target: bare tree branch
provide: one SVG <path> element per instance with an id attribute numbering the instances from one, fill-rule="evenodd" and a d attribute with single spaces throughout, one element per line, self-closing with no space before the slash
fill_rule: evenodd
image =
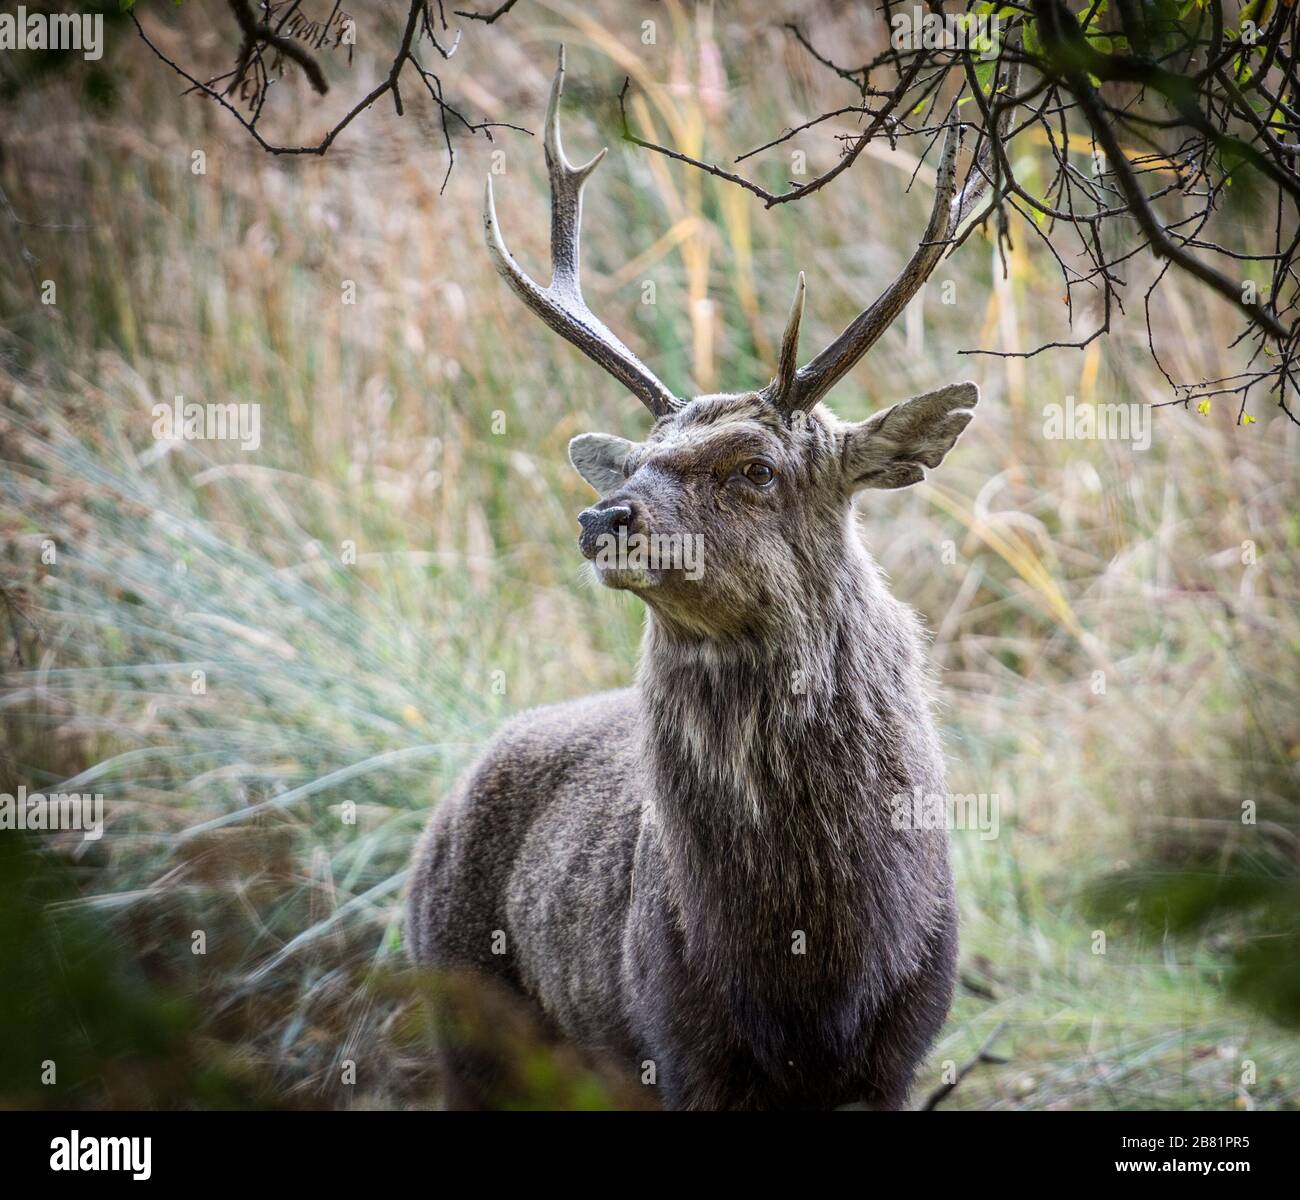
<path id="1" fill-rule="evenodd" d="M 229 0 L 243 38 L 234 74 L 204 82 L 166 55 L 147 35 L 134 11 L 130 14 L 140 37 L 153 54 L 190 85 L 190 89 L 214 101 L 235 118 L 263 150 L 276 155 L 325 155 L 352 122 L 386 95 L 391 95 L 398 115 L 405 113 L 399 81 L 408 63 L 413 68 L 439 112 L 448 165 L 444 188 L 455 158 L 449 125 L 457 125 L 470 134 L 483 134 L 490 142 L 496 129 L 529 132 L 508 122 L 471 121 L 445 99 L 440 78 L 420 64 L 415 46 L 420 36 L 426 36 L 444 60 L 452 56 L 460 37 L 447 49 L 436 38 L 427 0 L 410 0 L 400 40 L 385 77 L 339 118 L 317 143 L 302 145 L 276 143 L 265 137 L 258 127 L 266 87 L 260 88 L 252 118 L 246 116 L 227 98 L 260 58 L 260 48 L 266 45 L 303 66 L 317 91 L 329 90 L 318 63 L 295 42 L 279 32 L 299 8 L 296 0 L 290 4 L 273 30 L 269 22 L 255 23 L 246 0 Z M 329 19 L 321 27 L 314 44 L 323 47 L 325 33 L 338 15 L 337 1 Z M 223 93 L 213 85 L 228 79 L 233 80 Z"/>

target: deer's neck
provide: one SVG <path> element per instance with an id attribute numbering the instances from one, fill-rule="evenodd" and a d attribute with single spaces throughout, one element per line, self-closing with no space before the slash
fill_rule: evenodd
<path id="1" fill-rule="evenodd" d="M 943 874 L 933 857 L 944 852 L 933 838 L 900 834 L 891 827 L 892 798 L 920 787 L 932 793 L 942 787 L 941 761 L 928 708 L 913 617 L 887 594 L 874 566 L 862 555 L 780 636 L 722 642 L 684 638 L 652 617 L 640 671 L 648 808 L 670 896 L 689 942 L 718 969 L 724 959 L 751 978 L 796 953 L 800 934 L 828 972 L 906 971 L 935 900 L 919 876 Z"/>

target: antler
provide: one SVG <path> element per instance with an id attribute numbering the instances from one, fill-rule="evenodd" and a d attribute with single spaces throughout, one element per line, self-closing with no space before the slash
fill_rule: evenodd
<path id="1" fill-rule="evenodd" d="M 961 222 L 985 190 L 989 180 L 987 168 L 992 146 L 987 140 L 971 169 L 960 193 L 957 189 L 956 159 L 962 132 L 961 125 L 951 125 L 947 130 L 938 168 L 933 208 L 921 242 L 898 277 L 834 341 L 802 368 L 796 369 L 799 328 L 803 310 L 804 278 L 801 272 L 782 344 L 777 374 L 763 394 L 784 413 L 809 409 L 858 362 L 905 308 L 940 261 Z M 1000 115 L 995 137 L 1004 135 L 1014 106 L 1008 104 Z M 1014 96 L 1020 68 L 1017 60 L 1007 76 L 1006 90 Z"/>
<path id="2" fill-rule="evenodd" d="M 555 331 L 595 361 L 638 397 L 657 418 L 679 407 L 679 401 L 641 361 L 591 312 L 582 296 L 579 275 L 579 239 L 582 187 L 605 156 L 604 148 L 585 166 L 575 167 L 568 161 L 561 146 L 559 110 L 565 72 L 565 49 L 561 45 L 547 111 L 544 144 L 552 197 L 551 241 L 552 279 L 548 288 L 540 288 L 517 264 L 502 241 L 495 210 L 491 176 L 487 179 L 484 220 L 487 243 L 497 269 L 523 303 Z"/>

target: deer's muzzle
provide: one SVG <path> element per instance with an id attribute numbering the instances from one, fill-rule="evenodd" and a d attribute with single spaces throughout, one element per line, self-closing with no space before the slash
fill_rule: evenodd
<path id="1" fill-rule="evenodd" d="M 633 508 L 627 503 L 616 503 L 590 507 L 579 514 L 578 518 L 581 529 L 578 544 L 583 555 L 590 560 L 596 557 L 602 537 L 616 537 L 620 529 L 630 529 L 633 518 Z"/>

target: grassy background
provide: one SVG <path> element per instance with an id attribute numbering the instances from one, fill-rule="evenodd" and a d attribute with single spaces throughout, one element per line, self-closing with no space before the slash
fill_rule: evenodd
<path id="1" fill-rule="evenodd" d="M 24 1104 L 221 1103 L 382 1106 L 434 1101 L 418 982 L 401 969 L 400 888 L 412 843 L 431 806 L 506 713 L 629 681 L 644 619 L 639 602 L 586 584 L 573 519 L 590 494 L 564 462 L 567 439 L 584 430 L 643 433 L 640 406 L 520 308 L 491 270 L 481 242 L 481 182 L 498 150 L 497 209 L 514 253 L 544 278 L 547 204 L 539 141 L 506 131 L 493 146 L 459 137 L 449 184 L 435 114 L 412 93 L 400 120 L 385 100 L 319 161 L 267 157 L 209 102 L 177 96 L 177 81 L 111 15 L 103 64 L 12 64 L 0 180 L 21 222 L 0 217 L 0 564 L 6 596 L 5 786 L 103 792 L 110 830 L 100 843 L 68 842 L 55 865 L 5 848 L 24 903 L 0 940 L 33 981 L 13 1002 L 37 1031 L 0 1058 L 0 1095 Z M 949 1107 L 1295 1107 L 1300 1065 L 1294 1037 L 1230 997 L 1225 981 L 1245 927 L 1232 921 L 1177 939 L 1091 914 L 1086 885 L 1118 869 L 1157 873 L 1195 844 L 1225 863 L 1240 850 L 1296 864 L 1296 430 L 1275 410 L 1158 410 L 1152 448 L 1043 438 L 1045 403 L 1169 400 L 1136 299 L 1154 267 L 1131 264 L 1132 312 L 1107 340 L 1026 360 L 958 355 L 960 348 L 1018 349 L 1090 332 L 1101 314 L 1083 311 L 1068 334 L 1059 273 L 1033 230 L 1018 227 L 1003 278 L 992 243 L 976 234 L 831 400 L 849 418 L 957 377 L 978 379 L 985 398 L 959 452 L 925 485 L 863 501 L 864 537 L 934 632 L 954 791 L 999 795 L 1000 836 L 956 835 L 964 985 L 916 1091 L 922 1097 L 1001 1026 L 994 1052 L 944 1103 Z M 617 143 L 617 90 L 630 74 L 641 131 L 719 161 L 852 96 L 792 43 L 766 5 L 719 9 L 545 0 L 468 35 L 444 79 L 469 112 L 539 127 L 557 40 L 571 48 L 566 134 L 573 158 L 612 145 L 587 195 L 584 246 L 589 302 L 678 392 L 765 382 L 797 270 L 810 278 L 805 347 L 823 344 L 880 288 L 916 242 L 930 201 L 928 168 L 905 193 L 919 144 L 867 156 L 836 187 L 771 213 L 715 181 Z M 1231 313 L 1181 279 L 1167 279 L 1152 317 L 1157 348 L 1180 377 L 1228 375 Z M 271 123 L 284 140 L 310 140 L 375 79 L 393 30 L 371 15 L 351 67 L 331 59 L 332 96 L 320 102 L 292 75 L 275 87 Z M 262 448 L 154 441 L 151 407 L 174 397 L 262 405 Z M 139 6 L 152 38 L 204 74 L 223 68 L 234 51 L 222 6 Z M 585 1080 L 539 1052 L 525 1063 L 520 1104 L 603 1103 Z M 769 186 L 790 178 L 797 148 L 812 175 L 832 165 L 845 124 L 801 137 L 751 164 Z M 826 12 L 803 19 L 844 62 L 868 58 L 881 28 Z M 69 1064 L 54 1088 L 38 1084 L 43 1059 Z M 1260 803 L 1261 826 L 1240 824 L 1244 797 Z M 657 20 L 656 45 L 641 44 L 644 16 Z"/>

